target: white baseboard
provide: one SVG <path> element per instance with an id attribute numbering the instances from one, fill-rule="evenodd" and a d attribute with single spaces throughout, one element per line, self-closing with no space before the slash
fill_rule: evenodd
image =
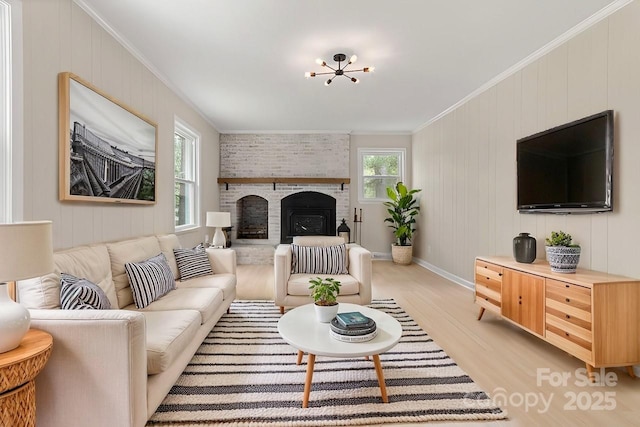
<path id="1" fill-rule="evenodd" d="M 473 282 L 470 282 L 462 278 L 450 273 L 423 260 L 415 257 L 412 259 L 415 263 L 455 283 L 464 287 L 474 290 L 475 286 Z"/>

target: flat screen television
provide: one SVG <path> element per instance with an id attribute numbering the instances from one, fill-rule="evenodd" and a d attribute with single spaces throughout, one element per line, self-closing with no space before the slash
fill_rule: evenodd
<path id="1" fill-rule="evenodd" d="M 535 213 L 540 212 L 565 214 L 603 212 L 612 210 L 613 142 L 613 110 L 609 110 L 517 140 L 517 209 L 523 213 Z"/>

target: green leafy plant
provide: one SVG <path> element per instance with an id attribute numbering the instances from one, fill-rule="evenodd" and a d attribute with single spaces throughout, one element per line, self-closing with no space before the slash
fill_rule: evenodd
<path id="1" fill-rule="evenodd" d="M 314 279 L 310 279 L 311 286 L 308 288 L 312 290 L 311 295 L 317 305 L 326 306 L 336 305 L 336 300 L 340 290 L 341 283 L 333 278 L 325 278 L 317 277 Z"/>
<path id="2" fill-rule="evenodd" d="M 416 217 L 420 210 L 417 199 L 413 196 L 422 190 L 418 189 L 409 190 L 402 182 L 398 182 L 395 187 L 387 187 L 387 195 L 390 200 L 384 203 L 390 216 L 383 221 L 391 223 L 389 227 L 393 229 L 397 245 L 404 246 L 409 245 L 415 230 Z"/>
<path id="3" fill-rule="evenodd" d="M 576 247 L 581 247 L 576 244 L 572 244 L 572 236 L 562 231 L 552 231 L 551 236 L 546 238 L 546 246 L 553 246 Z"/>

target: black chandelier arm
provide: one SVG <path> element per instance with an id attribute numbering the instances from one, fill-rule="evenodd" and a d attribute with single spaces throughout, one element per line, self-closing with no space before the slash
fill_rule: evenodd
<path id="1" fill-rule="evenodd" d="M 357 72 L 363 72 L 364 70 L 364 68 L 360 69 L 348 70 L 343 70 L 345 73 L 350 72 L 348 73 Z M 368 66 L 367 68 L 369 68 Z"/>
<path id="2" fill-rule="evenodd" d="M 335 75 L 335 72 L 324 72 L 320 73 L 314 73 L 314 76 L 324 75 L 328 75 L 330 74 Z"/>

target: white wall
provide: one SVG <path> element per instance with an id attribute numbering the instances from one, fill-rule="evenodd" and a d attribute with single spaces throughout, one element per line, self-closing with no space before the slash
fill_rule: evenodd
<path id="1" fill-rule="evenodd" d="M 382 202 L 375 202 L 359 203 L 358 198 L 358 148 L 406 148 L 405 184 L 412 186 L 412 152 L 411 143 L 412 139 L 411 135 L 351 135 L 350 154 L 350 176 L 351 180 L 350 193 L 350 210 L 349 225 L 353 234 L 353 212 L 356 208 L 359 216 L 361 208 L 364 220 L 361 226 L 361 245 L 375 253 L 390 254 L 391 250 L 391 245 L 394 241 L 393 230 L 383 221 L 388 215 Z M 423 230 L 417 230 L 416 238 Z"/>
<path id="2" fill-rule="evenodd" d="M 424 190 L 419 226 L 424 230 L 416 241 L 414 255 L 436 267 L 468 281 L 473 281 L 473 262 L 476 255 L 512 255 L 512 239 L 520 232 L 529 232 L 538 239 L 538 258 L 544 258 L 544 237 L 554 230 L 561 229 L 571 234 L 582 247 L 580 267 L 640 278 L 636 241 L 640 238 L 640 193 L 637 188 L 640 181 L 640 119 L 640 2 L 633 2 L 625 7 L 413 135 L 413 183 Z M 519 214 L 516 209 L 516 172 L 515 145 L 517 139 L 607 109 L 615 109 L 614 212 L 586 215 Z"/>
<path id="3" fill-rule="evenodd" d="M 174 120 L 176 116 L 194 128 L 201 136 L 201 183 L 202 201 L 199 211 L 218 210 L 218 187 L 216 183 L 219 167 L 219 135 L 217 131 L 155 76 L 99 25 L 71 0 L 30 0 L 23 3 L 24 59 L 24 220 L 48 219 L 54 222 L 54 248 L 61 248 L 151 234 L 173 232 L 173 142 Z M 73 202 L 59 202 L 58 197 L 58 109 L 57 74 L 63 71 L 71 71 L 159 124 L 156 178 L 157 203 L 152 206 Z M 206 232 L 204 227 L 181 235 L 183 245 L 202 241 Z"/>

